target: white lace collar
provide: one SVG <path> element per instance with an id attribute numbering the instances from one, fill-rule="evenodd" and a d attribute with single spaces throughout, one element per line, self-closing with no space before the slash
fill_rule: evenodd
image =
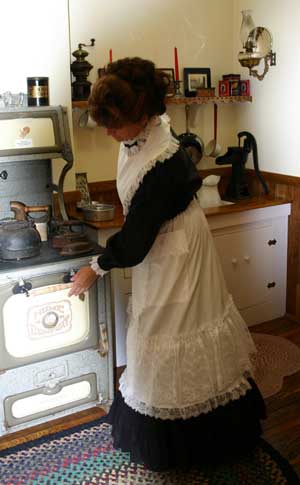
<path id="1" fill-rule="evenodd" d="M 128 156 L 132 156 L 135 155 L 142 149 L 146 142 L 149 137 L 151 131 L 153 127 L 158 125 L 162 122 L 161 121 L 159 116 L 153 116 L 149 121 L 146 126 L 135 138 L 128 140 L 123 141 L 122 143 L 126 152 Z"/>
<path id="2" fill-rule="evenodd" d="M 153 118 L 145 128 L 146 134 L 141 137 L 141 133 L 137 138 L 145 141 L 133 146 L 125 147 L 126 142 L 121 143 L 118 164 L 117 187 L 118 192 L 123 208 L 124 216 L 128 213 L 132 198 L 140 185 L 146 173 L 154 167 L 157 162 L 163 162 L 171 157 L 179 148 L 179 141 L 173 137 L 170 128 L 170 120 L 167 114 L 163 114 L 162 116 Z M 134 141 L 130 140 L 131 146 Z M 132 148 L 137 149 L 133 152 Z"/>

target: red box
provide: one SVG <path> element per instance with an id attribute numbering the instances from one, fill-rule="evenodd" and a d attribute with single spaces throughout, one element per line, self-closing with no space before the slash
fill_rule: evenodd
<path id="1" fill-rule="evenodd" d="M 250 80 L 241 80 L 239 81 L 240 85 L 240 95 L 243 96 L 250 96 Z"/>
<path id="2" fill-rule="evenodd" d="M 230 96 L 230 84 L 229 80 L 219 80 L 219 96 L 222 97 L 226 96 Z"/>
<path id="3" fill-rule="evenodd" d="M 229 92 L 230 96 L 239 96 L 240 94 L 240 81 L 238 80 L 231 80 L 233 79 L 229 80 Z"/>

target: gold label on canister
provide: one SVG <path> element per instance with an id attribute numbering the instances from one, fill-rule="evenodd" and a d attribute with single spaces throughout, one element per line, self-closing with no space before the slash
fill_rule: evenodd
<path id="1" fill-rule="evenodd" d="M 47 98 L 48 96 L 48 86 L 38 86 L 34 85 L 36 86 L 29 86 L 28 89 L 28 94 L 30 97 L 37 98 Z"/>

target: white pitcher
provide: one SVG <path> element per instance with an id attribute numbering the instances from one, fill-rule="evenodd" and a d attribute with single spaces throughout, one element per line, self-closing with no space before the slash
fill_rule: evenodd
<path id="1" fill-rule="evenodd" d="M 218 191 L 218 184 L 221 177 L 216 175 L 210 175 L 203 179 L 201 187 L 197 193 L 198 199 L 200 203 L 201 207 L 205 208 L 209 207 L 213 207 L 222 205 L 221 198 Z"/>

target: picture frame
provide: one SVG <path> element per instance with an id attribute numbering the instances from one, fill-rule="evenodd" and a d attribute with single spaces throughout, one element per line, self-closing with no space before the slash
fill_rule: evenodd
<path id="1" fill-rule="evenodd" d="M 211 88 L 211 72 L 210 68 L 184 68 L 183 72 L 184 74 L 184 88 L 185 96 L 196 96 L 198 88 Z"/>
<path id="2" fill-rule="evenodd" d="M 167 97 L 171 97 L 175 95 L 175 81 L 174 68 L 169 67 L 167 68 L 156 68 L 157 71 L 162 71 L 166 73 L 169 77 L 170 81 L 170 84 L 167 91 Z"/>

